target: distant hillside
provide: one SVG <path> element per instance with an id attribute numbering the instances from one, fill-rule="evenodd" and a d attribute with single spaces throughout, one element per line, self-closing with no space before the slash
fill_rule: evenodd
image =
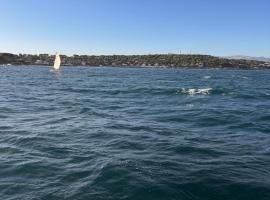
<path id="1" fill-rule="evenodd" d="M 17 55 L 12 54 L 8 53 L 0 53 L 0 64 L 4 64 L 13 63 L 15 59 L 16 60 L 17 59 Z"/>
<path id="2" fill-rule="evenodd" d="M 242 60 L 240 59 L 247 60 L 253 60 L 266 62 L 270 62 L 270 57 L 255 57 L 240 55 L 236 55 L 234 56 L 230 56 L 225 58 L 231 59 L 235 59 Z"/>
<path id="3" fill-rule="evenodd" d="M 71 56 L 61 55 L 62 65 L 71 66 L 108 66 L 149 67 L 157 67 L 186 68 L 236 68 L 249 69 L 270 68 L 270 63 L 260 61 L 241 59 L 242 60 L 222 58 L 208 55 L 195 55 L 173 54 L 156 54 L 154 55 L 102 55 L 98 56 L 80 55 L 75 55 Z M 0 56 L 0 64 L 25 65 L 52 65 L 54 60 L 54 55 L 43 54 L 37 55 L 20 54 L 18 55 L 3 53 Z"/>

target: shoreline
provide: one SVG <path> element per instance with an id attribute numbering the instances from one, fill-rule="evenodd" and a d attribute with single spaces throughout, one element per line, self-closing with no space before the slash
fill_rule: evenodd
<path id="1" fill-rule="evenodd" d="M 253 60 L 240 60 L 217 57 L 209 55 L 177 54 L 152 54 L 148 55 L 113 55 L 107 56 L 103 55 L 99 56 L 85 55 L 74 55 L 72 56 L 60 55 L 61 59 L 61 66 L 92 66 L 101 67 L 105 66 L 114 67 L 126 67 L 149 68 L 190 68 L 201 69 L 218 68 L 222 69 L 226 68 L 245 69 L 270 69 L 270 62 L 259 61 Z M 37 65 L 52 66 L 54 61 L 54 55 L 44 54 L 35 55 L 25 54 L 18 54 L 20 55 L 5 53 L 0 53 L 0 65 Z"/>
<path id="2" fill-rule="evenodd" d="M 70 68 L 76 68 L 80 67 L 91 68 L 123 68 L 150 69 L 166 69 L 185 70 L 241 70 L 246 71 L 244 70 L 250 71 L 250 70 L 254 71 L 259 70 L 259 71 L 264 70 L 270 70 L 270 67 L 251 68 L 249 67 L 202 67 L 185 67 L 187 66 L 178 67 L 158 66 L 109 66 L 111 65 L 105 66 L 99 66 L 81 65 L 61 65 L 61 67 Z M 34 64 L 24 65 L 26 64 L 19 65 L 21 64 L 15 65 L 5 65 L 1 64 L 0 67 L 10 67 L 8 68 L 17 67 L 43 67 L 50 68 L 53 66 L 51 65 L 40 65 Z"/>

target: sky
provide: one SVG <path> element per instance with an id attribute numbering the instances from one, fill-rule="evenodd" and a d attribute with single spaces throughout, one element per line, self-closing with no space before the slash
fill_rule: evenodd
<path id="1" fill-rule="evenodd" d="M 45 53 L 53 54 L 57 52 L 68 55 L 79 54 L 96 55 L 105 54 L 141 54 L 174 53 L 209 54 L 220 56 L 242 55 L 270 57 L 270 0 L 264 0 L 0 0 L 0 52 L 40 54 Z"/>

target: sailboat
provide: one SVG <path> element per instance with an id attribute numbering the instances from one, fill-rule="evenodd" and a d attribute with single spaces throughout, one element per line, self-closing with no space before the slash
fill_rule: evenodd
<path id="1" fill-rule="evenodd" d="M 53 67 L 54 70 L 59 70 L 60 68 L 61 62 L 60 55 L 57 53 L 56 52 L 55 59 Z"/>

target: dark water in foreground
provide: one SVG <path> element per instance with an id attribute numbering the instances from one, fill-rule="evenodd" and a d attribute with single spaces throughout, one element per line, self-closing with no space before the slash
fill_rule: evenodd
<path id="1" fill-rule="evenodd" d="M 157 200 L 161 199 L 194 200 L 233 200 L 270 199 L 270 71 L 199 70 L 108 68 L 66 67 L 59 73 L 52 73 L 48 67 L 1 67 L 0 73 L 0 200 L 31 199 L 66 199 L 71 200 L 94 199 L 138 199 Z"/>

